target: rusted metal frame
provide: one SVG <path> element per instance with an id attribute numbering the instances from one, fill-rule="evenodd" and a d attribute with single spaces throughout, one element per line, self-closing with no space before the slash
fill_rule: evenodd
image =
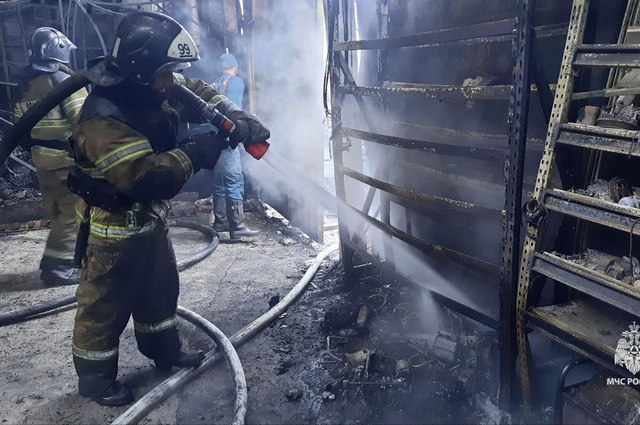
<path id="1" fill-rule="evenodd" d="M 366 124 L 372 131 L 376 131 L 377 127 L 374 120 L 371 117 L 370 113 L 366 104 L 363 99 L 362 95 L 354 94 L 354 98 L 359 109 L 362 114 Z M 343 55 L 336 51 L 336 55 L 339 59 L 339 66 L 344 75 L 346 84 L 356 86 L 356 83 Z"/>
<path id="2" fill-rule="evenodd" d="M 640 291 L 622 282 L 616 280 L 606 275 L 600 275 L 592 270 L 548 253 L 536 253 L 532 261 L 532 271 L 550 278 L 559 283 L 563 284 L 636 316 L 640 311 Z"/>
<path id="3" fill-rule="evenodd" d="M 575 66 L 592 67 L 625 68 L 640 68 L 640 53 L 586 53 L 578 55 L 574 64 Z"/>
<path id="4" fill-rule="evenodd" d="M 574 0 L 572 8 L 567 37 L 550 121 L 547 132 L 544 151 L 537 174 L 536 183 L 533 194 L 534 199 L 541 200 L 543 190 L 548 186 L 554 157 L 554 138 L 557 126 L 562 122 L 566 122 L 573 89 L 575 76 L 572 64 L 578 45 L 583 40 L 589 4 L 589 0 Z M 529 363 L 530 356 L 525 318 L 525 314 L 528 303 L 528 298 L 530 279 L 530 264 L 533 253 L 538 249 L 540 241 L 540 234 L 539 229 L 529 225 L 523 248 L 518 281 L 518 289 L 516 305 L 516 319 L 518 350 L 518 365 L 525 415 L 530 414 L 531 400 L 529 376 Z"/>
<path id="5" fill-rule="evenodd" d="M 549 125 L 553 103 L 553 93 L 550 87 L 550 82 L 546 77 L 546 72 L 543 60 L 545 56 L 540 45 L 538 32 L 532 29 L 530 33 L 531 39 L 531 49 L 532 59 L 530 62 L 533 75 L 537 90 L 538 98 L 546 124 Z"/>
<path id="6" fill-rule="evenodd" d="M 506 19 L 498 21 L 489 22 L 465 26 L 432 31 L 405 36 L 389 37 L 381 37 L 377 39 L 362 40 L 356 41 L 348 41 L 337 43 L 334 47 L 337 51 L 360 50 L 385 49 L 391 49 L 416 46 L 433 43 L 443 43 L 468 39 L 474 39 L 499 35 L 511 34 L 513 29 L 514 19 Z"/>
<path id="7" fill-rule="evenodd" d="M 431 204 L 420 204 L 416 203 L 394 194 L 388 194 L 392 202 L 402 207 L 409 212 L 411 217 L 422 216 L 438 221 L 455 222 L 456 229 L 465 234 L 466 231 L 473 232 L 477 230 L 478 226 L 493 225 L 497 223 L 496 216 L 500 214 L 498 210 L 493 216 L 485 215 L 469 215 L 468 211 L 461 209 L 449 209 L 440 207 L 437 203 Z M 407 234 L 412 234 L 410 230 L 405 230 Z"/>
<path id="8" fill-rule="evenodd" d="M 497 195 L 498 193 L 503 194 L 505 189 L 504 185 L 490 182 L 481 177 L 475 178 L 447 172 L 405 160 L 399 159 L 396 162 L 397 166 L 401 167 L 408 172 L 416 176 L 416 178 L 423 178 L 439 186 L 457 188 L 461 187 L 473 189 L 481 195 L 475 203 L 482 205 L 488 208 L 501 208 L 504 202 L 500 200 L 499 204 L 484 202 L 486 197 L 491 197 Z"/>
<path id="9" fill-rule="evenodd" d="M 381 36 L 387 34 L 388 5 L 386 0 L 377 0 L 378 27 L 378 34 Z M 353 94 L 356 102 L 370 130 L 377 133 L 377 126 L 371 116 L 362 95 Z M 343 56 L 338 52 L 337 54 L 340 59 L 340 66 L 347 83 L 355 86 L 356 82 Z M 379 179 L 388 179 L 390 175 L 390 165 L 381 160 L 376 167 L 374 176 Z M 367 193 L 361 210 L 368 215 L 376 193 L 376 189 L 371 187 Z M 378 82 L 385 78 L 386 67 L 385 60 L 382 53 L 379 53 L 377 63 Z M 360 243 L 360 235 L 364 234 L 366 223 L 361 222 L 355 232 L 354 241 L 356 244 Z M 384 213 L 389 211 L 390 205 L 384 205 Z M 391 247 L 386 244 L 385 250 L 391 252 Z M 384 218 L 389 219 L 388 214 Z M 383 108 L 384 104 L 379 106 Z M 388 202 L 383 203 L 388 204 Z"/>
<path id="10" fill-rule="evenodd" d="M 498 330 L 499 324 L 497 320 L 458 301 L 434 291 L 427 289 L 422 285 L 418 286 L 429 293 L 435 301 L 444 306 L 494 330 Z M 382 261 L 351 241 L 345 241 L 357 254 L 361 258 L 365 261 L 374 264 L 377 270 L 381 271 L 386 278 L 393 281 L 399 281 L 408 286 L 414 286 L 418 284 L 399 273 L 386 261 Z"/>
<path id="11" fill-rule="evenodd" d="M 572 95 L 572 101 L 581 100 L 597 97 L 616 97 L 626 95 L 635 95 L 640 94 L 640 87 L 630 87 L 626 88 L 617 88 L 603 89 L 591 91 L 583 92 L 577 92 Z"/>
<path id="12" fill-rule="evenodd" d="M 628 156 L 640 156 L 640 148 L 638 148 L 638 139 L 640 134 L 638 131 L 618 129 L 610 129 L 571 123 L 559 125 L 559 134 L 556 143 L 574 146 L 620 154 Z"/>
<path id="13" fill-rule="evenodd" d="M 640 219 L 640 212 L 636 209 L 622 206 L 609 202 L 601 201 L 593 198 L 559 190 L 550 190 L 545 191 L 544 202 L 547 209 L 578 218 L 607 227 L 629 233 L 633 227 L 634 235 L 640 235 L 640 226 L 634 226 L 634 223 Z"/>
<path id="14" fill-rule="evenodd" d="M 513 37 L 511 30 L 513 29 L 514 19 L 505 19 L 507 20 L 494 21 L 481 24 L 472 25 L 471 27 L 483 26 L 487 27 L 486 35 L 482 35 L 478 32 L 478 36 L 458 39 L 444 38 L 442 32 L 469 28 L 467 27 L 459 27 L 406 36 L 355 41 L 351 41 L 341 44 L 339 49 L 344 51 L 353 50 L 396 49 L 409 48 L 424 48 L 451 47 L 512 41 Z M 539 38 L 545 38 L 567 34 L 567 26 L 563 24 L 553 24 L 536 27 L 535 30 Z M 506 27 L 509 22 L 512 28 L 508 32 L 491 33 L 488 29 L 489 26 L 494 26 L 498 24 Z"/>
<path id="15" fill-rule="evenodd" d="M 353 215 L 361 218 L 374 227 L 392 237 L 394 237 L 422 250 L 426 254 L 450 260 L 460 264 L 472 270 L 491 276 L 498 276 L 500 272 L 500 268 L 496 265 L 469 255 L 461 253 L 438 244 L 432 244 L 422 239 L 404 232 L 391 225 L 382 222 L 364 213 L 351 205 L 347 206 Z"/>
<path id="16" fill-rule="evenodd" d="M 341 112 L 344 96 L 337 93 L 334 88 L 340 84 L 339 52 L 334 52 L 331 58 L 332 62 L 330 66 L 331 99 L 332 104 L 331 109 L 331 115 L 332 131 L 331 140 L 333 149 L 334 171 L 336 195 L 339 201 L 337 204 L 337 211 L 339 219 L 338 225 L 339 229 L 341 256 L 346 275 L 353 275 L 353 261 L 354 251 L 344 242 L 350 239 L 348 223 L 344 219 L 346 212 L 346 190 L 344 176 L 339 170 L 343 165 L 343 138 L 340 130 L 342 125 L 341 119 Z M 332 46 L 339 38 L 338 11 L 339 13 L 339 0 L 328 0 L 327 5 L 328 21 L 330 25 L 328 29 L 329 33 L 333 33 L 332 37 L 328 37 L 330 45 L 328 50 L 332 52 Z"/>
<path id="17" fill-rule="evenodd" d="M 455 209 L 459 211 L 464 211 L 470 214 L 485 216 L 495 218 L 499 218 L 501 214 L 499 210 L 484 207 L 473 203 L 437 196 L 430 195 L 378 180 L 343 165 L 342 171 L 345 175 L 370 186 L 412 202 L 417 205 L 427 207 L 438 207 L 442 208 Z"/>
<path id="18" fill-rule="evenodd" d="M 343 127 L 343 134 L 348 137 L 351 137 L 382 145 L 395 147 L 412 150 L 418 150 L 443 155 L 448 155 L 460 157 L 466 157 L 474 159 L 491 160 L 504 160 L 505 149 L 489 148 L 442 143 L 419 140 L 386 135 L 368 132 L 347 127 Z"/>
<path id="19" fill-rule="evenodd" d="M 599 44 L 593 45 L 590 44 L 586 45 L 580 45 L 576 53 L 576 57 L 574 63 L 575 66 L 599 67 L 624 68 L 635 68 L 640 67 L 640 46 L 625 44 Z"/>
<path id="20" fill-rule="evenodd" d="M 26 63 L 28 60 L 28 48 L 25 35 L 25 29 L 26 29 L 22 15 L 21 8 L 19 4 L 16 4 L 16 10 L 20 27 L 21 35 L 22 36 L 20 36 L 24 52 L 23 52 Z"/>
<path id="21" fill-rule="evenodd" d="M 635 18 L 638 11 L 638 7 L 640 3 L 638 0 L 628 0 L 626 9 L 618 39 L 618 44 L 623 44 L 626 40 L 626 35 L 628 27 L 637 23 L 633 22 Z M 619 69 L 612 69 L 609 75 L 607 83 L 607 87 L 613 87 L 615 82 L 617 82 L 619 77 L 620 71 Z"/>
<path id="22" fill-rule="evenodd" d="M 515 406 L 516 394 L 516 372 L 515 367 L 517 356 L 516 331 L 516 300 L 522 215 L 521 210 L 522 203 L 529 106 L 531 86 L 531 70 L 533 22 L 537 0 L 518 0 L 517 13 L 512 52 L 514 60 L 513 77 L 513 88 L 509 104 L 508 121 L 509 125 L 508 150 L 504 165 L 505 185 L 505 197 L 503 226 L 503 248 L 499 290 L 501 327 L 499 332 L 500 378 L 499 405 L 503 410 L 511 412 Z"/>
<path id="23" fill-rule="evenodd" d="M 579 358 L 571 360 L 563 369 L 556 385 L 556 390 L 554 408 L 554 423 L 558 424 L 562 424 L 563 420 L 563 412 L 564 404 L 562 396 L 566 386 L 566 378 L 568 374 L 573 368 L 585 363 L 592 361 L 587 358 L 583 357 L 579 357 Z"/>
<path id="24" fill-rule="evenodd" d="M 4 33 L 4 26 L 0 21 L 0 48 L 2 52 L 3 71 L 6 79 L 9 83 L 11 79 L 10 76 L 8 66 L 6 50 L 6 45 Z M 6 87 L 7 99 L 11 99 L 11 88 L 7 85 Z"/>
<path id="25" fill-rule="evenodd" d="M 378 23 L 376 34 L 378 39 L 384 39 L 389 37 L 389 31 L 388 27 L 389 19 L 389 0 L 377 0 L 377 6 L 376 11 Z M 389 54 L 388 50 L 378 50 L 376 57 L 377 72 L 376 85 L 381 86 L 383 81 L 388 78 L 388 64 Z M 380 217 L 383 223 L 391 226 L 391 196 L 383 191 L 379 191 L 380 209 Z M 382 180 L 388 181 L 391 173 L 391 162 L 385 158 L 381 157 L 377 166 L 375 175 Z M 384 258 L 395 264 L 394 258 L 394 248 L 391 238 L 387 238 L 383 239 Z M 388 117 L 388 99 L 384 98 L 377 99 L 379 109 Z M 371 203 L 376 189 L 372 186 L 369 190 L 366 201 Z"/>
<path id="26" fill-rule="evenodd" d="M 423 99 L 434 99 L 446 101 L 489 100 L 509 100 L 512 86 L 507 85 L 485 86 L 465 86 L 447 85 L 425 84 L 418 87 L 375 87 L 348 85 L 341 85 L 336 88 L 339 93 L 375 97 L 396 96 Z"/>
<path id="27" fill-rule="evenodd" d="M 393 120 L 393 129 L 403 133 L 418 134 L 431 141 L 448 144 L 461 143 L 469 144 L 474 143 L 482 146 L 487 145 L 505 149 L 506 145 L 507 137 L 505 133 L 499 134 L 494 134 L 448 128 L 438 127 Z M 541 143 L 541 140 L 537 140 Z"/>
<path id="28" fill-rule="evenodd" d="M 584 340 L 570 331 L 570 327 L 565 325 L 559 326 L 552 318 L 540 311 L 540 309 L 533 309 L 527 313 L 528 323 L 536 330 L 553 340 L 579 354 L 592 360 L 605 368 L 625 377 L 632 377 L 631 373 L 625 368 L 616 366 L 612 359 L 614 355 L 601 347 L 592 345 L 589 341 Z"/>

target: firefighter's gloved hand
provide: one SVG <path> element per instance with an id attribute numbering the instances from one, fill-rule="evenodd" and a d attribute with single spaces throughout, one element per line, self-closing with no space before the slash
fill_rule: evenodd
<path id="1" fill-rule="evenodd" d="M 253 143 L 264 142 L 270 137 L 270 132 L 262 122 L 256 117 L 242 110 L 238 109 L 237 110 L 230 112 L 228 117 L 237 126 L 231 137 L 232 144 L 244 143 L 245 147 Z"/>
<path id="2" fill-rule="evenodd" d="M 187 154 L 195 165 L 197 164 L 201 168 L 210 169 L 214 168 L 221 154 L 222 150 L 228 147 L 228 143 L 223 139 L 217 136 L 213 133 L 207 133 L 192 136 L 191 141 L 185 145 L 183 149 Z"/>

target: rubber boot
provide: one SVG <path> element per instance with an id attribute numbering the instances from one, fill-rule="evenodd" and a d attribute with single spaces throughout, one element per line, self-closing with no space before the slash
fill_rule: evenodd
<path id="1" fill-rule="evenodd" d="M 243 201 L 239 200 L 227 199 L 227 214 L 229 222 L 230 232 L 230 239 L 239 239 L 244 236 L 247 237 L 251 237 L 257 235 L 261 231 L 251 229 L 246 225 L 243 207 Z"/>
<path id="2" fill-rule="evenodd" d="M 61 286 L 78 285 L 80 278 L 80 270 L 77 268 L 65 266 L 61 266 L 49 271 L 43 271 L 40 277 L 47 287 L 52 287 Z"/>
<path id="3" fill-rule="evenodd" d="M 184 351 L 180 350 L 178 357 L 173 363 L 169 363 L 161 362 L 156 360 L 155 365 L 157 369 L 168 372 L 174 367 L 184 368 L 197 367 L 201 364 L 204 359 L 204 352 L 199 350 L 197 351 Z"/>
<path id="4" fill-rule="evenodd" d="M 213 227 L 216 232 L 225 232 L 229 231 L 229 223 L 227 217 L 227 206 L 225 197 L 213 197 L 213 203 L 215 219 Z"/>
<path id="5" fill-rule="evenodd" d="M 79 283 L 80 275 L 79 269 L 72 266 L 69 261 L 57 260 L 43 259 L 40 267 L 42 271 L 40 277 L 47 287 L 74 285 Z"/>
<path id="6" fill-rule="evenodd" d="M 79 380 L 79 392 L 81 396 L 90 398 L 100 405 L 112 407 L 124 406 L 133 402 L 134 398 L 132 392 L 126 387 L 122 385 L 117 381 L 105 382 L 103 376 L 96 376 L 94 380 L 92 377 L 84 377 Z"/>

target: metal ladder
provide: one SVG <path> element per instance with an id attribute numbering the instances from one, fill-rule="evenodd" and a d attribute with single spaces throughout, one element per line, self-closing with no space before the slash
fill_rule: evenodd
<path id="1" fill-rule="evenodd" d="M 572 289 L 595 297 L 630 314 L 640 314 L 640 291 L 602 274 L 598 274 L 556 255 L 541 250 L 541 240 L 544 230 L 535 216 L 537 212 L 551 211 L 607 227 L 640 235 L 640 226 L 632 227 L 640 218 L 640 209 L 633 209 L 581 195 L 559 188 L 551 188 L 551 176 L 557 145 L 566 145 L 589 150 L 598 154 L 605 152 L 640 157 L 640 148 L 635 148 L 639 132 L 635 131 L 604 128 L 566 122 L 574 92 L 574 85 L 579 68 L 602 67 L 613 69 L 627 68 L 640 68 L 640 46 L 623 44 L 630 22 L 638 18 L 639 0 L 629 0 L 621 30 L 621 36 L 617 44 L 607 45 L 583 44 L 590 0 L 574 0 L 570 20 L 569 28 L 543 154 L 539 167 L 533 196 L 535 208 L 530 211 L 534 217 L 528 224 L 519 273 L 516 307 L 516 324 L 518 351 L 518 366 L 526 415 L 530 412 L 531 404 L 529 369 L 531 352 L 528 339 L 528 327 L 532 327 L 583 356 L 606 362 L 605 354 L 589 348 L 595 341 L 586 341 L 583 336 L 572 332 L 571 324 L 562 322 L 562 311 L 559 307 L 550 314 L 550 309 L 557 306 L 538 308 L 529 305 L 536 302 L 531 295 L 533 286 L 543 278 L 549 278 Z M 608 86 L 615 80 L 611 77 Z M 610 364 L 614 363 L 611 355 Z"/>

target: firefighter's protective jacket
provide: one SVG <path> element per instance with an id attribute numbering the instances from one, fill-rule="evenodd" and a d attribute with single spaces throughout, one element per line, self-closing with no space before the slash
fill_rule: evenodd
<path id="1" fill-rule="evenodd" d="M 73 126 L 77 123 L 82 105 L 88 94 L 84 88 L 72 94 L 50 111 L 32 129 L 28 138 L 22 142 L 23 148 L 31 150 L 32 160 L 36 168 L 46 216 L 51 222 L 51 227 L 40 268 L 46 270 L 54 268 L 61 262 L 72 262 L 76 237 L 76 231 L 74 205 L 77 198 L 67 189 L 67 169 L 73 162 L 70 153 L 70 147 L 68 139 L 71 135 Z M 69 77 L 72 71 L 60 64 L 60 70 L 52 73 L 33 70 L 30 66 L 22 71 L 22 82 L 19 87 L 20 93 L 13 109 L 15 120 L 19 119 L 27 110 L 59 84 Z"/>
<path id="2" fill-rule="evenodd" d="M 125 82 L 117 86 L 105 88 L 97 87 L 86 100 L 74 136 L 74 149 L 77 161 L 85 173 L 96 179 L 104 179 L 132 201 L 117 211 L 111 211 L 90 205 L 90 236 L 104 240 L 119 240 L 148 233 L 153 229 L 158 219 L 164 220 L 169 210 L 169 199 L 175 196 L 192 174 L 201 168 L 201 159 L 196 151 L 189 145 L 180 146 L 176 144 L 177 121 L 189 115 L 182 105 L 172 102 L 169 97 L 146 86 Z M 202 81 L 187 79 L 180 74 L 175 74 L 176 83 L 185 85 L 206 101 L 215 105 L 228 100 Z M 76 207 L 79 221 L 83 219 L 87 206 L 84 200 L 80 200 Z"/>
<path id="3" fill-rule="evenodd" d="M 68 97 L 44 116 L 31 130 L 31 137 L 33 143 L 54 149 L 68 150 L 68 138 L 72 135 L 73 126 L 77 121 L 84 101 L 88 94 L 84 87 Z M 60 70 L 53 73 L 46 73 L 26 70 L 31 74 L 24 77 L 26 81 L 22 86 L 22 92 L 20 98 L 14 105 L 14 116 L 16 121 L 32 106 L 57 85 L 69 77 L 69 73 Z M 55 145 L 55 141 L 60 142 Z M 29 79 L 30 75 L 34 78 Z"/>

